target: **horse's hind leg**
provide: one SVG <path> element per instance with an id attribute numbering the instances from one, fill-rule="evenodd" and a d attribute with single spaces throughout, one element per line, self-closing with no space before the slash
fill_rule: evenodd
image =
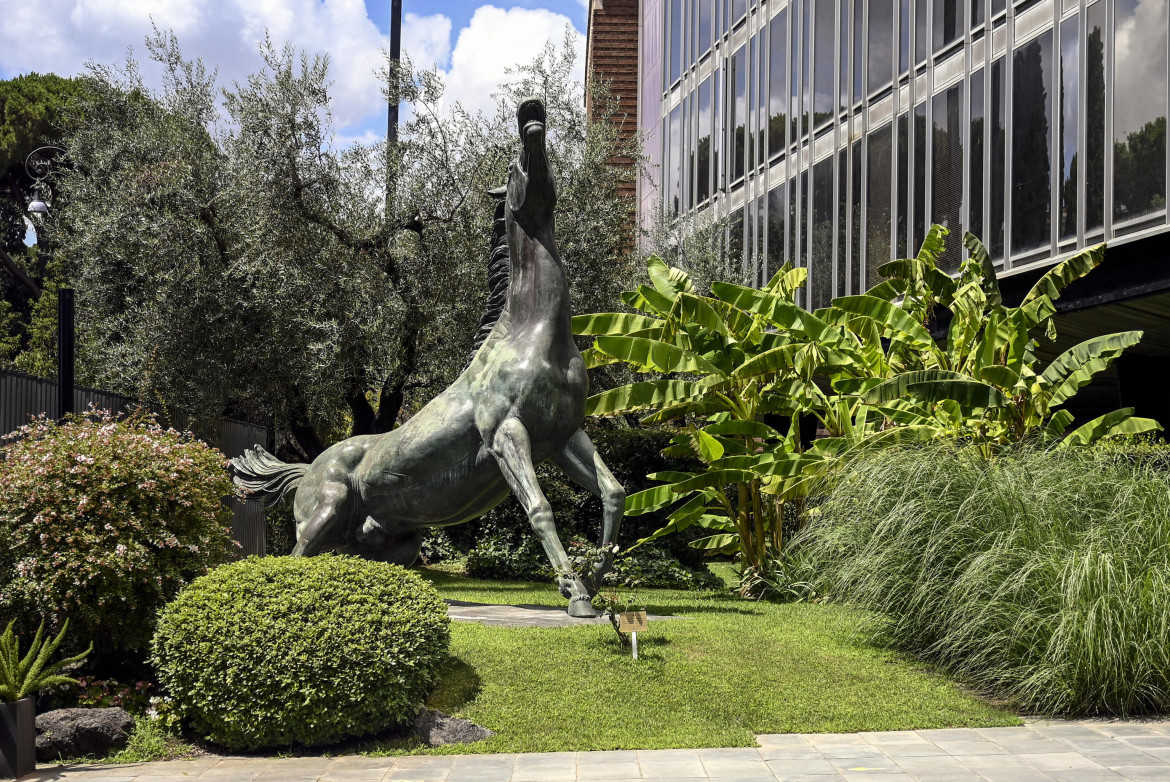
<path id="1" fill-rule="evenodd" d="M 510 418 L 500 424 L 492 441 L 491 449 L 509 486 L 523 507 L 535 532 L 540 540 L 548 558 L 559 576 L 562 592 L 567 591 L 569 599 L 568 614 L 575 617 L 592 617 L 597 615 L 586 587 L 573 571 L 555 528 L 551 507 L 538 484 L 532 460 L 528 432 L 518 419 Z"/>
<path id="2" fill-rule="evenodd" d="M 292 556 L 313 556 L 327 549 L 345 515 L 349 490 L 342 481 L 324 481 L 314 486 L 302 485 L 298 490 L 295 512 L 297 519 L 297 542 L 292 552 Z M 311 492 L 305 496 L 301 494 L 306 491 Z"/>
<path id="3" fill-rule="evenodd" d="M 592 578 L 586 583 L 592 591 L 598 587 L 602 578 L 612 565 L 612 554 L 609 550 L 615 541 L 624 511 L 625 491 L 598 454 L 588 435 L 579 429 L 569 440 L 562 452 L 553 457 L 553 461 L 560 466 L 569 478 L 603 501 L 603 520 L 600 545 L 606 551 L 602 560 L 597 563 Z"/>

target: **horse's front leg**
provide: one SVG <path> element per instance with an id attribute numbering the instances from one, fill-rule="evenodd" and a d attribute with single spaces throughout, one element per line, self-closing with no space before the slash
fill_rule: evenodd
<path id="1" fill-rule="evenodd" d="M 551 563 L 558 575 L 562 593 L 569 597 L 568 614 L 575 617 L 592 617 L 598 614 L 593 607 L 588 589 L 574 572 L 556 530 L 551 507 L 539 486 L 531 456 L 530 439 L 527 430 L 518 419 L 510 418 L 500 424 L 492 440 L 491 450 L 509 486 L 521 504 Z"/>
<path id="2" fill-rule="evenodd" d="M 604 463 L 587 434 L 579 429 L 570 439 L 563 450 L 552 458 L 572 480 L 603 501 L 603 519 L 600 545 L 604 550 L 603 560 L 598 562 L 588 586 L 593 590 L 600 586 L 601 580 L 612 566 L 612 551 L 624 512 L 625 490 Z"/>

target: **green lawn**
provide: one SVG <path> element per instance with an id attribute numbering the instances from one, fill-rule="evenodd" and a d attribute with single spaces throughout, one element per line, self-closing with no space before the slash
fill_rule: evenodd
<path id="1" fill-rule="evenodd" d="M 639 594 L 652 613 L 685 615 L 685 619 L 653 623 L 639 638 L 639 661 L 632 660 L 608 625 L 557 629 L 505 628 L 453 623 L 451 648 L 453 659 L 428 705 L 468 718 L 497 732 L 494 738 L 470 751 L 493 752 L 752 746 L 754 732 L 833 732 L 1021 724 L 1017 716 L 960 690 L 952 681 L 923 669 L 920 663 L 868 645 L 859 633 L 860 613 L 835 605 L 783 605 L 746 601 L 727 595 L 647 589 Z M 566 604 L 551 584 L 516 584 L 472 579 L 424 567 L 420 571 L 446 598 L 485 603 Z"/>

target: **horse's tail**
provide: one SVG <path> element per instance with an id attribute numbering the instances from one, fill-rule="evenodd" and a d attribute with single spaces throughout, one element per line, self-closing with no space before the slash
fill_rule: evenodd
<path id="1" fill-rule="evenodd" d="M 300 482 L 311 465 L 300 463 L 289 464 L 281 461 L 258 445 L 253 448 L 246 450 L 243 456 L 231 460 L 231 469 L 235 484 L 245 491 L 247 500 L 255 500 L 267 503 L 277 502 L 287 493 L 294 490 Z"/>

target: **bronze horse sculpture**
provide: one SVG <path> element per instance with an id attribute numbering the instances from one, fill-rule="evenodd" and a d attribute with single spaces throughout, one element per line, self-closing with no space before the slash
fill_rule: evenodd
<path id="1" fill-rule="evenodd" d="M 460 377 L 407 422 L 386 434 L 355 436 L 330 447 L 310 464 L 285 464 L 258 447 L 233 461 L 236 482 L 256 498 L 270 501 L 295 488 L 296 556 L 309 556 L 329 550 L 407 565 L 417 558 L 425 528 L 460 524 L 484 514 L 512 492 L 517 497 L 558 576 L 560 591 L 569 599 L 568 614 L 579 617 L 597 615 L 591 604 L 594 585 L 611 564 L 608 554 L 586 581 L 574 572 L 556 530 L 551 508 L 537 481 L 535 466 L 548 460 L 560 466 L 571 479 L 603 500 L 601 546 L 608 551 L 615 540 L 623 512 L 625 494 L 582 429 L 588 384 L 585 365 L 572 336 L 568 286 L 554 238 L 555 186 L 546 151 L 546 110 L 538 98 L 524 99 L 517 112 L 521 151 L 511 164 L 502 206 L 509 259 L 506 295 L 500 315 Z"/>

